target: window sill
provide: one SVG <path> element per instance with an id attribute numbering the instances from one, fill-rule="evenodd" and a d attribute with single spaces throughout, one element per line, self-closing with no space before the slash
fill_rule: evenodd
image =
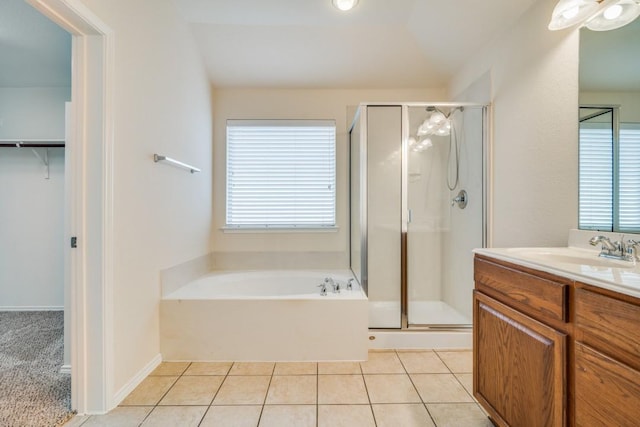
<path id="1" fill-rule="evenodd" d="M 253 234 L 264 233 L 334 233 L 339 230 L 339 226 L 323 227 L 291 227 L 281 226 L 283 227 L 275 226 L 257 226 L 253 227 L 249 226 L 236 227 L 230 226 L 224 226 L 219 229 L 224 233 L 236 233 L 245 234 L 249 233 Z"/>

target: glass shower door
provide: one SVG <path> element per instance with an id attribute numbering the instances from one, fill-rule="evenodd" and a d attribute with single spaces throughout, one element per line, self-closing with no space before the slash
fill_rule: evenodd
<path id="1" fill-rule="evenodd" d="M 450 327 L 466 327 L 472 324 L 473 260 L 471 249 L 483 246 L 483 107 L 413 107 L 409 109 L 409 132 L 406 167 L 407 178 L 406 193 L 408 212 L 406 246 L 407 322 L 409 326 Z M 466 190 L 465 205 L 452 200 L 460 197 L 461 190 Z"/>

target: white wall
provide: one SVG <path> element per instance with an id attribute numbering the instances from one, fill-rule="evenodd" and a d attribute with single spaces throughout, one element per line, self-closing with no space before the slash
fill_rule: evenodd
<path id="1" fill-rule="evenodd" d="M 65 126 L 64 103 L 70 100 L 70 87 L 42 87 L 14 88 L 2 87 L 0 91 L 0 139 L 65 139 Z"/>
<path id="2" fill-rule="evenodd" d="M 216 89 L 214 93 L 214 186 L 213 251 L 218 252 L 235 253 L 247 260 L 242 253 L 253 252 L 253 259 L 261 257 L 261 253 L 285 252 L 312 253 L 315 258 L 319 253 L 333 254 L 326 263 L 348 263 L 348 129 L 353 118 L 354 107 L 362 102 L 439 101 L 443 99 L 444 92 L 438 89 L 428 90 L 288 90 Z M 337 128 L 336 136 L 337 150 L 337 219 L 338 231 L 334 233 L 269 233 L 267 237 L 262 233 L 224 233 L 221 229 L 225 222 L 226 167 L 225 162 L 225 124 L 227 119 L 335 119 Z"/>
<path id="3" fill-rule="evenodd" d="M 50 179 L 46 179 L 46 167 L 32 152 L 30 148 L 0 148 L 0 309 L 62 309 L 64 302 L 64 237 L 64 148 L 49 148 Z M 0 88 L 0 139 L 64 139 L 64 103 L 70 99 L 70 88 L 66 87 L 52 88 Z M 45 149 L 37 148 L 38 153 L 44 157 Z"/>
<path id="4" fill-rule="evenodd" d="M 160 270 L 206 255 L 210 251 L 211 199 L 211 108 L 209 83 L 190 31 L 172 2 L 167 0 L 82 0 L 114 33 L 114 81 L 113 85 L 114 109 L 114 225 L 114 336 L 114 396 L 159 353 L 159 330 Z M 192 174 L 184 170 L 153 162 L 153 153 L 163 154 L 202 168 L 202 173 Z"/>
<path id="5" fill-rule="evenodd" d="M 599 104 L 610 105 L 620 105 L 620 122 L 640 123 L 640 92 L 629 91 L 627 92 L 580 92 L 580 105 L 589 104 L 595 105 Z"/>
<path id="6" fill-rule="evenodd" d="M 471 59 L 455 77 L 450 87 L 452 99 L 462 99 L 467 88 L 474 87 L 474 91 L 488 92 L 493 106 L 492 200 L 490 205 L 492 213 L 490 244 L 495 247 L 524 246 L 552 246 L 567 245 L 568 230 L 577 225 L 578 153 L 577 147 L 578 68 L 579 37 L 577 29 L 553 32 L 546 29 L 556 0 L 541 0 L 533 5 L 514 26 Z"/>

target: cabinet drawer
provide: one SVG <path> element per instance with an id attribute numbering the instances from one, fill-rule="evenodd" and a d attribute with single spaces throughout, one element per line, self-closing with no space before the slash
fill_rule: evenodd
<path id="1" fill-rule="evenodd" d="M 635 368 L 640 370 L 640 306 L 606 296 L 578 287 L 575 292 L 575 320 L 580 340 L 589 345 Z"/>
<path id="2" fill-rule="evenodd" d="M 555 321 L 568 322 L 568 306 L 567 301 L 569 280 L 560 278 L 553 280 L 536 276 L 523 271 L 475 256 L 474 277 L 477 289 L 540 320 L 550 319 Z"/>
<path id="3" fill-rule="evenodd" d="M 575 348 L 575 426 L 607 426 L 626 427 L 637 426 L 640 419 L 640 372 L 614 360 L 581 343 L 577 342 Z"/>

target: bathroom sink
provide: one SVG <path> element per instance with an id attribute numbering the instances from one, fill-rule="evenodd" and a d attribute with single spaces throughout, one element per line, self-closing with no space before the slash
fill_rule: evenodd
<path id="1" fill-rule="evenodd" d="M 567 247 L 560 248 L 519 248 L 507 249 L 508 252 L 525 259 L 540 261 L 551 264 L 569 264 L 599 268 L 634 268 L 636 263 L 628 261 L 599 257 L 598 252 Z"/>

